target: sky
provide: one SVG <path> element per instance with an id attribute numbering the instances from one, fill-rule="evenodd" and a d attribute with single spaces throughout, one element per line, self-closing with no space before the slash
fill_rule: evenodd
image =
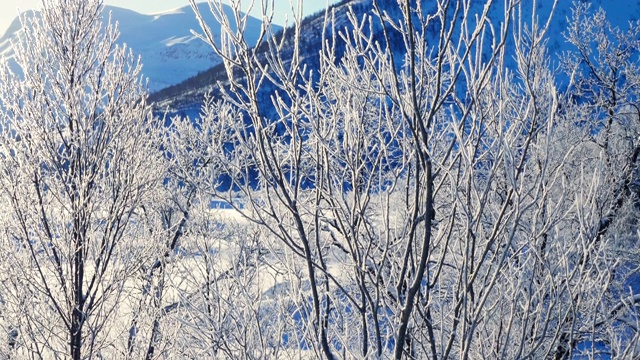
<path id="1" fill-rule="evenodd" d="M 130 9 L 143 14 L 151 14 L 190 5 L 188 0 L 105 0 L 104 4 Z M 0 0 L 0 37 L 4 34 L 11 23 L 18 16 L 18 10 L 23 11 L 37 8 L 41 5 L 41 0 Z M 274 22 L 280 25 L 284 25 L 285 17 L 290 14 L 291 5 L 290 0 L 275 0 Z M 309 0 L 303 1 L 303 13 L 310 14 L 325 8 L 327 0 Z M 260 0 L 256 0 L 256 5 L 255 7 L 259 9 Z M 337 2 L 337 0 L 328 0 L 330 4 Z M 296 2 L 302 0 L 292 0 L 296 7 Z M 248 4 L 249 0 L 244 0 L 242 2 Z M 205 0 L 197 0 L 198 3 Z"/>

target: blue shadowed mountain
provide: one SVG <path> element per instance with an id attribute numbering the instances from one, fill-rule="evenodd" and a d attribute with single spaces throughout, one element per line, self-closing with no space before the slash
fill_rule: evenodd
<path id="1" fill-rule="evenodd" d="M 210 92 L 215 96 L 218 92 L 218 83 L 224 84 L 228 81 L 223 65 L 217 65 L 181 83 L 166 88 L 152 95 L 151 100 L 157 103 L 160 109 L 182 114 L 197 115 L 205 95 Z M 569 50 L 574 50 L 570 44 L 566 42 L 563 33 L 567 30 L 568 20 L 572 15 L 573 1 L 560 0 L 557 5 L 547 33 L 547 46 L 553 62 L 557 63 L 558 55 Z M 302 24 L 301 53 L 308 70 L 316 69 L 319 63 L 318 54 L 321 48 L 321 37 L 325 13 L 321 11 L 304 19 Z M 608 20 L 614 25 L 624 30 L 629 27 L 629 21 L 640 20 L 640 0 L 627 1 L 623 7 L 619 1 L 607 0 L 582 0 L 591 3 L 591 11 L 594 12 L 601 7 L 606 11 Z M 351 7 L 357 19 L 362 18 L 372 10 L 372 0 L 344 0 L 330 7 L 335 22 L 327 28 L 327 37 L 330 38 L 332 28 L 342 33 L 351 26 L 347 14 Z M 539 23 L 543 25 L 551 11 L 552 1 L 538 1 L 535 13 L 530 1 L 525 1 L 516 11 L 523 19 L 525 23 L 530 24 L 533 18 L 537 18 Z M 504 1 L 494 1 L 488 15 L 495 29 L 499 31 L 504 12 Z M 393 18 L 401 17 L 396 1 L 379 1 L 379 5 Z M 477 0 L 472 2 L 469 19 L 474 19 L 476 15 L 482 14 L 486 1 Z M 381 27 L 373 24 L 374 39 L 384 43 Z M 344 45 L 336 42 L 336 62 L 339 62 Z M 424 8 L 427 12 L 433 10 L 435 2 L 423 0 Z M 290 52 L 294 42 L 286 38 L 283 53 Z M 515 68 L 514 55 L 504 59 L 507 67 Z M 433 44 L 437 44 L 436 39 L 439 34 L 438 29 L 432 28 L 429 34 L 433 36 Z M 398 36 L 397 48 L 398 55 L 402 59 L 402 39 Z M 269 50 L 265 47 L 257 50 L 258 54 Z M 521 29 L 510 29 L 510 38 L 514 37 L 513 32 Z M 564 81 L 560 75 L 557 80 Z M 485 43 L 491 47 L 491 41 Z M 293 34 L 292 30 L 286 34 Z M 276 36 L 282 37 L 282 33 Z"/>

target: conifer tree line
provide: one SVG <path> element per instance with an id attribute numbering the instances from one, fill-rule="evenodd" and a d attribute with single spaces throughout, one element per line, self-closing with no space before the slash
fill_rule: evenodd
<path id="1" fill-rule="evenodd" d="M 554 55 L 547 48 L 552 14 L 537 14 L 538 2 L 521 0 L 358 0 L 341 2 L 314 20 L 304 20 L 299 7 L 290 26 L 276 36 L 271 26 L 274 2 L 260 1 L 263 23 L 257 44 L 246 41 L 244 4 L 209 0 L 209 9 L 223 28 L 215 33 L 191 0 L 200 24 L 199 35 L 223 60 L 225 77 L 204 100 L 198 118 L 160 115 L 147 100 L 142 61 L 118 41 L 118 27 L 103 10 L 102 0 L 42 0 L 39 16 L 23 17 L 21 38 L 14 43 L 16 68 L 3 59 L 0 69 L 0 299 L 0 358 L 13 359 L 316 359 L 513 359 L 638 358 L 640 354 L 640 252 L 638 158 L 640 154 L 640 22 L 621 28 L 610 25 L 604 11 L 576 1 L 563 36 L 572 51 Z"/>

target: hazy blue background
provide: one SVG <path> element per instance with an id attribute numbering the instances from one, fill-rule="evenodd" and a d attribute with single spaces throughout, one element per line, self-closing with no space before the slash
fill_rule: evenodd
<path id="1" fill-rule="evenodd" d="M 188 0 L 105 0 L 105 5 L 111 5 L 129 9 L 146 14 L 151 14 L 190 5 Z M 0 37 L 4 34 L 11 23 L 18 15 L 18 10 L 23 11 L 37 8 L 41 5 L 41 0 L 0 0 Z M 295 8 L 299 0 L 275 0 L 276 9 L 274 15 L 274 22 L 283 26 L 287 15 L 289 15 L 289 23 L 291 23 L 291 2 Z M 303 2 L 303 13 L 310 14 L 325 8 L 327 1 L 325 0 L 307 0 Z M 254 12 L 256 16 L 260 14 L 260 8 L 261 0 L 256 0 Z M 243 0 L 241 4 L 249 4 L 250 0 Z M 331 4 L 339 0 L 327 0 Z M 197 2 L 202 2 L 205 0 L 197 0 Z"/>

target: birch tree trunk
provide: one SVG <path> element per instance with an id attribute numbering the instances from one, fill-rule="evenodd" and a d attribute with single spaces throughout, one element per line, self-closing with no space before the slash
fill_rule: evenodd
<path id="1" fill-rule="evenodd" d="M 153 195 L 162 183 L 164 167 L 160 150 L 160 127 L 145 102 L 146 93 L 140 78 L 140 64 L 126 48 L 116 45 L 118 30 L 108 19 L 103 26 L 102 1 L 67 0 L 63 1 L 43 1 L 38 16 L 22 18 L 24 39 L 15 44 L 15 59 L 20 70 L 15 74 L 4 64 L 0 74 L 0 94 L 2 125 L 0 140 L 0 192 L 5 211 L 2 216 L 3 248 L 8 249 L 6 269 L 11 274 L 3 288 L 3 299 L 12 306 L 15 313 L 13 328 L 18 329 L 12 346 L 19 355 L 46 358 L 61 356 L 77 359 L 116 355 L 114 341 L 120 336 L 118 319 L 128 311 L 120 305 L 135 274 L 148 260 L 156 248 L 149 234 L 155 231 L 145 219 L 145 205 L 149 211 Z"/>

